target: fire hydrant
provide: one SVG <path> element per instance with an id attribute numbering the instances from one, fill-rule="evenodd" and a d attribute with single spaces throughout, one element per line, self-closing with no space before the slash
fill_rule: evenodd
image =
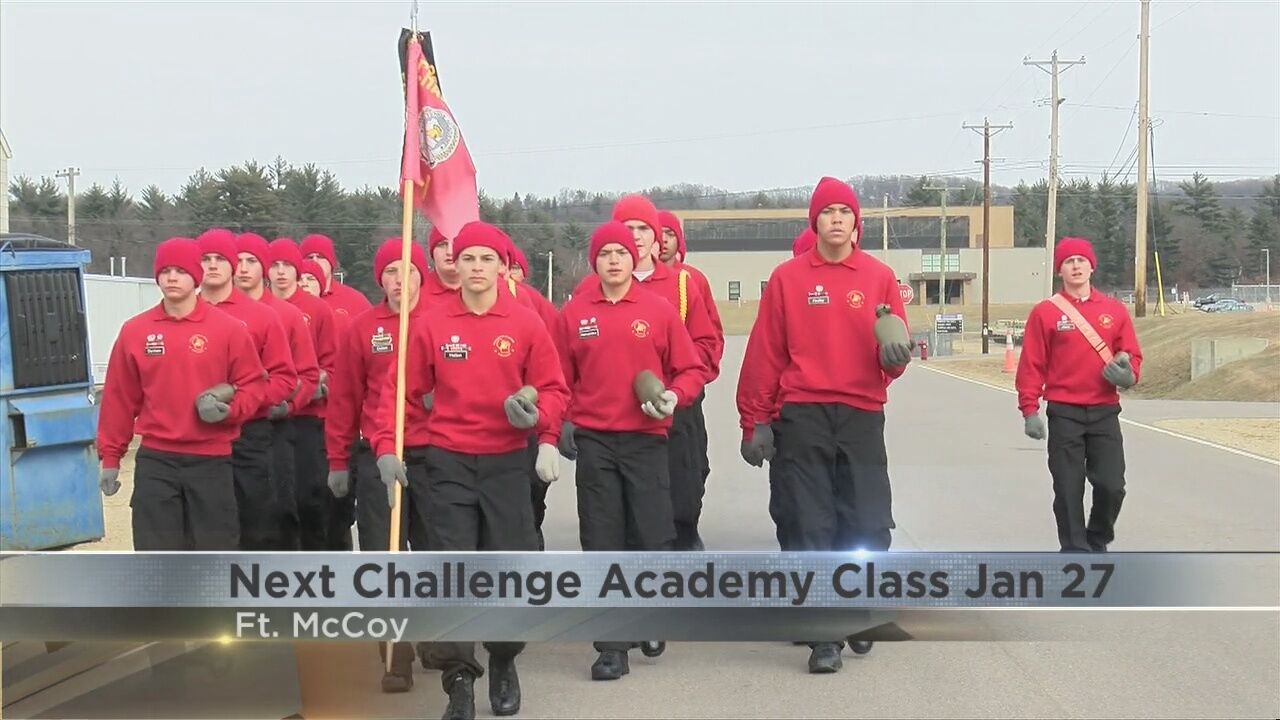
<path id="1" fill-rule="evenodd" d="M 918 345 L 920 354 L 920 359 L 923 361 L 927 361 L 928 355 L 928 346 L 927 341 L 922 339 L 918 341 Z"/>

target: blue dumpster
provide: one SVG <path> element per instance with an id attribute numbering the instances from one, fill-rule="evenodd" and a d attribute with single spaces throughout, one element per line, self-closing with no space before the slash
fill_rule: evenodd
<path id="1" fill-rule="evenodd" d="M 91 253 L 63 242 L 30 235 L 0 233 L 0 431 L 0 550 L 30 550 L 56 548 L 102 538 L 104 533 L 102 501 L 97 485 L 97 461 L 94 447 L 98 411 L 95 400 L 85 306 L 84 271 Z"/>

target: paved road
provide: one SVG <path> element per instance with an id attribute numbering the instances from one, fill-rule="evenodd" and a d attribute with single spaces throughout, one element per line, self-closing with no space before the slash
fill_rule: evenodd
<path id="1" fill-rule="evenodd" d="M 1079 615 L 1077 642 L 937 642 L 881 643 L 866 657 L 846 656 L 846 670 L 832 677 L 805 674 L 806 649 L 779 643 L 674 643 L 659 660 L 632 659 L 632 674 L 617 682 L 593 683 L 587 674 L 594 655 L 587 644 L 532 645 L 520 661 L 525 697 L 523 717 L 1134 717 L 1280 716 L 1280 616 L 1275 613 L 1184 613 L 1180 615 L 1129 613 Z M 1024 438 L 1011 395 L 916 367 L 892 386 L 887 432 L 895 495 L 895 550 L 1057 550 L 1043 443 Z M 1280 471 L 1277 466 L 1137 427 L 1126 427 L 1129 490 L 1114 550 L 1280 550 Z M 745 338 L 729 338 L 724 375 L 709 391 L 707 403 L 713 472 L 704 515 L 704 537 L 710 549 L 775 549 L 767 502 L 766 474 L 739 460 L 733 387 Z M 350 647 L 343 662 L 318 675 L 323 695 L 307 709 L 310 717 L 438 717 L 445 704 L 437 673 L 420 672 L 414 692 L 396 697 L 376 694 L 379 667 L 368 645 Z M 549 549 L 578 550 L 571 469 L 566 462 L 564 480 L 551 489 L 547 535 Z M 489 715 L 484 679 L 477 684 L 480 716 Z"/>

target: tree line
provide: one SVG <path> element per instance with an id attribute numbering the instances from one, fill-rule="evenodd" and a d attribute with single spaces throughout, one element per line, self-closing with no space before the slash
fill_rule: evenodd
<path id="1" fill-rule="evenodd" d="M 112 257 L 125 257 L 131 275 L 147 274 L 156 244 L 169 236 L 194 234 L 215 225 L 271 238 L 323 233 L 333 238 L 346 281 L 373 297 L 379 296 L 372 275 L 372 254 L 378 243 L 401 232 L 401 201 L 394 187 L 344 188 L 333 174 L 312 164 L 296 166 L 278 157 L 270 163 L 247 162 L 212 172 L 200 168 L 172 195 L 151 184 L 135 195 L 117 179 L 109 187 L 97 183 L 76 194 L 77 241 L 92 252 L 91 272 L 108 273 Z M 1264 180 L 1233 182 L 1222 188 L 1198 173 L 1188 181 L 1154 187 L 1149 209 L 1148 246 L 1158 253 L 1165 286 L 1217 286 L 1263 279 L 1263 249 L 1274 250 L 1280 262 L 1280 174 Z M 480 193 L 480 218 L 503 227 L 531 259 L 531 281 L 546 289 L 549 257 L 555 299 L 562 299 L 587 271 L 585 254 L 588 236 L 594 225 L 607 219 L 618 194 L 564 189 L 552 198 L 517 194 L 501 199 Z M 1105 176 L 1100 180 L 1072 180 L 1059 185 L 1056 233 L 1092 238 L 1099 254 L 1100 280 L 1108 287 L 1132 287 L 1135 186 Z M 732 193 L 706 185 L 682 184 L 640 190 L 660 207 L 673 210 L 806 207 L 811 188 L 801 187 Z M 66 194 L 56 179 L 19 176 L 9 184 L 10 230 L 66 239 Z M 970 178 L 854 177 L 851 181 L 868 204 L 887 195 L 891 205 L 936 206 L 939 194 L 924 188 L 939 183 L 955 188 L 948 202 L 953 205 L 981 205 L 982 185 Z M 1016 246 L 1044 246 L 1048 183 L 1043 180 L 1010 188 L 993 185 L 993 203 L 1014 205 Z M 414 234 L 424 240 L 429 224 L 418 216 Z"/>

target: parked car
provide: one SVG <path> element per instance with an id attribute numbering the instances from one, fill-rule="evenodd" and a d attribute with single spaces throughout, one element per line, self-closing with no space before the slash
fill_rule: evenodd
<path id="1" fill-rule="evenodd" d="M 1225 298 L 1209 305 L 1201 307 L 1202 311 L 1214 313 L 1252 312 L 1254 307 L 1236 298 Z"/>
<path id="2" fill-rule="evenodd" d="M 1211 305 L 1218 302 L 1224 298 L 1220 295 L 1215 293 L 1210 295 L 1197 298 L 1193 301 L 1192 305 L 1198 309 L 1203 309 L 1206 305 Z"/>

